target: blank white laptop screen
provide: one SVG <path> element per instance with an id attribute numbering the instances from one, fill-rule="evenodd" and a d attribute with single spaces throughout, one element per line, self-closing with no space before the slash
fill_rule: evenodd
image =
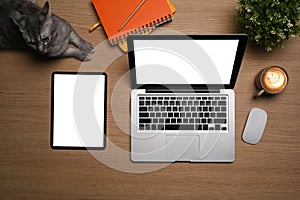
<path id="1" fill-rule="evenodd" d="M 239 40 L 235 39 L 230 40 L 134 40 L 134 50 L 135 62 L 136 78 L 137 84 L 229 84 L 230 82 Z"/>
<path id="2" fill-rule="evenodd" d="M 80 74 L 72 73 L 74 74 L 58 73 L 53 73 L 52 92 L 52 145 L 51 143 L 52 148 L 58 147 L 90 148 L 105 148 L 105 117 L 106 107 L 105 103 L 106 76 L 103 74 Z"/>

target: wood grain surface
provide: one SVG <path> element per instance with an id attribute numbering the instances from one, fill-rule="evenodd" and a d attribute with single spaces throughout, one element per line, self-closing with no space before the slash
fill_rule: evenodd
<path id="1" fill-rule="evenodd" d="M 37 57 L 28 52 L 0 51 L 0 58 L 0 135 L 0 199 L 169 199 L 296 199 L 300 197 L 300 152 L 299 119 L 300 97 L 299 92 L 300 78 L 300 37 L 287 40 L 285 49 L 275 48 L 273 52 L 269 53 L 251 43 L 248 44 L 235 89 L 236 95 L 236 159 L 232 164 L 217 163 L 194 164 L 188 163 L 174 163 L 160 169 L 145 173 L 126 173 L 137 168 L 136 172 L 151 169 L 152 165 L 136 164 L 130 162 L 129 157 L 130 138 L 129 133 L 129 108 L 130 82 L 128 71 L 127 55 L 123 55 L 118 48 L 109 46 L 102 28 L 98 28 L 93 33 L 88 33 L 88 28 L 98 20 L 90 1 L 74 0 L 65 1 L 59 0 L 50 0 L 50 5 L 53 12 L 69 21 L 81 36 L 97 47 L 92 61 L 84 64 L 74 59 L 46 60 Z M 97 71 L 108 72 L 108 129 L 109 149 L 114 148 L 125 154 L 114 153 L 108 158 L 103 152 L 97 157 L 90 151 L 51 150 L 50 145 L 50 119 L 51 75 L 53 71 Z M 243 30 L 234 20 L 236 4 L 235 0 L 225 1 L 213 0 L 209 1 L 199 0 L 172 0 L 177 9 L 174 21 L 159 28 L 187 34 L 196 34 L 239 33 Z M 289 84 L 282 94 L 270 97 L 252 98 L 255 91 L 254 77 L 263 67 L 272 65 L 284 66 L 289 75 Z M 248 113 L 252 107 L 264 108 L 268 113 L 268 120 L 266 130 L 259 145 L 247 145 L 240 139 Z"/>

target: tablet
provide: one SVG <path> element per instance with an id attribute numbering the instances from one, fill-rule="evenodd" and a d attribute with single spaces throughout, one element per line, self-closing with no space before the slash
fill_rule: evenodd
<path id="1" fill-rule="evenodd" d="M 54 72 L 52 75 L 51 121 L 51 149 L 104 149 L 106 145 L 106 101 L 107 79 L 107 74 L 100 72 Z"/>

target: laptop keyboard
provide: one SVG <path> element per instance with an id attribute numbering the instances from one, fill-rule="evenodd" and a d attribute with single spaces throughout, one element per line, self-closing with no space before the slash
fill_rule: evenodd
<path id="1" fill-rule="evenodd" d="M 219 94 L 217 95 L 211 95 L 203 96 L 204 95 L 195 96 L 138 96 L 139 108 L 139 131 L 160 130 L 186 130 L 209 131 L 228 131 L 228 96 L 225 94 Z"/>

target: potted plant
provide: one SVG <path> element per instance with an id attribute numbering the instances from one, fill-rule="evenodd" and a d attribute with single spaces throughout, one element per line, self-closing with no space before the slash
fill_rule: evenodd
<path id="1" fill-rule="evenodd" d="M 236 21 L 242 24 L 246 32 L 249 36 L 249 39 L 255 42 L 255 43 L 264 47 L 266 51 L 271 51 L 273 47 L 278 46 L 284 47 L 283 42 L 291 37 L 299 36 L 300 30 L 299 24 L 300 10 L 300 0 L 238 0 L 238 3 Z"/>

